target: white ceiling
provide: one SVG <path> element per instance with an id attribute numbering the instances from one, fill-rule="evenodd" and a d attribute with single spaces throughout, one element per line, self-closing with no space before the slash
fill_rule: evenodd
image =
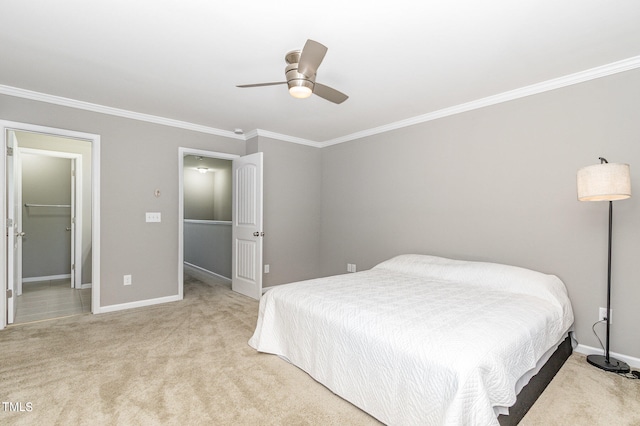
<path id="1" fill-rule="evenodd" d="M 311 142 L 325 143 L 421 116 L 628 59 L 634 68 L 640 66 L 640 1 L 636 0 L 393 0 L 326 0 L 312 3 L 286 0 L 68 0 L 64 1 L 4 0 L 1 7 L 0 46 L 0 93 L 9 93 L 14 88 L 185 122 L 229 132 L 239 127 L 247 133 L 258 129 Z M 284 86 L 239 89 L 235 85 L 284 80 L 285 52 L 301 48 L 309 37 L 329 47 L 316 79 L 351 96 L 339 106 L 315 96 L 305 100 L 293 99 Z"/>

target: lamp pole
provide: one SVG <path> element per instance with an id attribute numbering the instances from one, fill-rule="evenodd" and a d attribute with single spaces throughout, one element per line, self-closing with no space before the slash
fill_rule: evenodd
<path id="1" fill-rule="evenodd" d="M 605 356 L 595 354 L 587 356 L 587 360 L 590 364 L 607 371 L 621 373 L 626 373 L 630 371 L 629 365 L 622 361 L 610 357 L 610 337 L 611 287 L 612 257 L 612 229 L 613 207 L 613 201 L 609 200 L 609 216 L 608 239 L 608 260 L 607 283 L 607 301 L 606 324 Z"/>
<path id="2" fill-rule="evenodd" d="M 606 341 L 605 360 L 606 364 L 610 364 L 609 352 L 610 330 L 610 313 L 611 285 L 612 257 L 612 222 L 613 202 L 609 200 L 609 218 L 608 241 L 608 269 L 607 292 L 607 301 L 606 324 Z"/>

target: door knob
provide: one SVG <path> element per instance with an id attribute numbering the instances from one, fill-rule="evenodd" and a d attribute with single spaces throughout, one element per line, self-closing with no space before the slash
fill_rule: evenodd
<path id="1" fill-rule="evenodd" d="M 71 231 L 71 227 L 67 227 L 66 230 L 67 231 Z"/>
<path id="2" fill-rule="evenodd" d="M 17 232 L 16 235 L 16 237 L 22 237 L 26 235 L 26 233 L 24 232 Z"/>
<path id="3" fill-rule="evenodd" d="M 257 237 L 261 234 L 260 233 L 256 231 L 256 232 L 253 233 L 253 236 Z"/>

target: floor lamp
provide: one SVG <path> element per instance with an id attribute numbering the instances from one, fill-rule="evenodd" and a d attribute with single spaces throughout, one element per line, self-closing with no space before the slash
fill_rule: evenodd
<path id="1" fill-rule="evenodd" d="M 606 330 L 606 346 L 604 355 L 588 355 L 587 360 L 590 364 L 607 371 L 625 373 L 630 371 L 629 366 L 625 363 L 609 356 L 610 333 L 611 269 L 612 223 L 612 211 L 613 201 L 625 199 L 631 197 L 630 172 L 629 165 L 608 163 L 606 159 L 599 157 L 601 163 L 581 168 L 577 173 L 577 182 L 578 200 L 583 201 L 609 201 L 608 261 L 607 299 Z"/>

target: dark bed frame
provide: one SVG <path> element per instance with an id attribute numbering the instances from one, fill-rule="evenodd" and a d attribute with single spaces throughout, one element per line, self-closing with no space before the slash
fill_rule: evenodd
<path id="1" fill-rule="evenodd" d="M 501 426 L 514 426 L 518 424 L 533 405 L 571 354 L 572 348 L 571 338 L 569 335 L 558 347 L 549 359 L 536 375 L 532 377 L 528 384 L 519 393 L 515 404 L 509 408 L 509 415 L 498 415 L 498 421 Z"/>

